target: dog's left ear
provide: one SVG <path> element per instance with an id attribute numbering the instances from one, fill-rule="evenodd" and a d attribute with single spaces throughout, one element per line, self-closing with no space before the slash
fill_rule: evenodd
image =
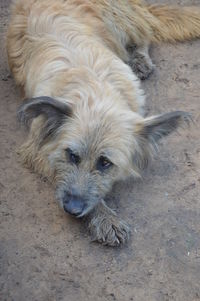
<path id="1" fill-rule="evenodd" d="M 32 98 L 24 101 L 24 102 L 20 107 L 18 111 L 18 117 L 20 121 L 29 127 L 34 118 L 39 117 L 37 116 L 43 115 L 45 119 L 42 129 L 40 131 L 40 142 L 44 142 L 48 138 L 50 138 L 63 123 L 68 117 L 72 115 L 72 110 L 70 106 L 66 103 L 60 101 L 46 96 L 40 96 L 42 97 Z"/>
<path id="2" fill-rule="evenodd" d="M 149 157 L 152 149 L 156 147 L 158 141 L 162 138 L 168 135 L 175 130 L 180 126 L 184 126 L 184 124 L 189 124 L 192 118 L 190 114 L 182 111 L 177 111 L 160 115 L 159 115 L 146 118 L 136 126 L 135 132 L 137 141 L 139 147 L 135 154 L 134 160 L 136 164 L 139 168 L 143 168 L 147 166 Z"/>
<path id="3" fill-rule="evenodd" d="M 146 139 L 151 142 L 155 143 L 163 137 L 168 135 L 175 130 L 180 126 L 182 126 L 186 123 L 188 125 L 191 120 L 191 115 L 188 113 L 181 111 L 176 111 L 174 112 L 168 113 L 160 115 L 147 118 L 144 119 L 144 121 L 140 134 Z"/>

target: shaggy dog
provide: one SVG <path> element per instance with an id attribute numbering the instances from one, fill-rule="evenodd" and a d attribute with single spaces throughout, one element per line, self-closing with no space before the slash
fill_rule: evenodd
<path id="1" fill-rule="evenodd" d="M 152 72 L 153 65 L 148 54 L 148 47 L 151 42 L 167 41 L 172 42 L 200 37 L 200 7 L 171 7 L 159 5 L 148 5 L 138 0 L 16 0 L 13 5 L 7 43 L 9 64 L 17 84 L 23 89 L 25 100 L 19 110 L 19 117 L 29 128 L 28 139 L 20 150 L 23 161 L 27 166 L 47 177 L 55 184 L 57 197 L 64 210 L 78 217 L 87 217 L 93 238 L 98 241 L 111 246 L 118 245 L 125 242 L 129 235 L 129 229 L 126 223 L 118 218 L 115 213 L 105 204 L 104 199 L 116 181 L 132 176 L 138 176 L 141 170 L 147 165 L 153 149 L 160 138 L 169 134 L 183 122 L 190 120 L 187 113 L 178 111 L 145 118 L 143 112 L 144 94 L 140 87 L 139 78 L 144 79 Z"/>

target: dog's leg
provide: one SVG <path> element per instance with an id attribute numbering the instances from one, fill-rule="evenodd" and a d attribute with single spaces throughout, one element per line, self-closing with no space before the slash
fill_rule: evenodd
<path id="1" fill-rule="evenodd" d="M 114 211 L 107 206 L 103 200 L 102 200 L 89 215 L 88 217 L 89 221 L 89 229 L 91 233 L 93 240 L 105 244 L 103 245 L 117 246 L 124 243 L 128 240 L 129 236 L 130 230 L 127 224 L 123 221 L 119 219 Z"/>
<path id="2" fill-rule="evenodd" d="M 147 79 L 152 72 L 154 68 L 154 64 L 153 64 L 151 59 L 149 55 L 149 45 L 146 44 L 146 45 L 138 47 L 136 46 L 129 46 L 128 45 L 127 50 L 129 54 L 129 59 L 128 64 L 132 69 L 135 74 L 142 80 L 143 80 Z"/>

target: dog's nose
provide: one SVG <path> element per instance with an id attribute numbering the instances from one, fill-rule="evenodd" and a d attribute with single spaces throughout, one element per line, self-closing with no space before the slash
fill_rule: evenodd
<path id="1" fill-rule="evenodd" d="M 65 211 L 73 215 L 78 216 L 82 213 L 85 207 L 85 204 L 83 200 L 79 197 L 71 195 L 66 195 L 66 196 L 63 202 L 63 207 Z"/>

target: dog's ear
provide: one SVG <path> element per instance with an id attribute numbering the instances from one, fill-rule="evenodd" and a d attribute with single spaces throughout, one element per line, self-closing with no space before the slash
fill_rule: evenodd
<path id="1" fill-rule="evenodd" d="M 47 96 L 40 96 L 42 97 L 32 98 L 24 101 L 24 102 L 20 107 L 18 111 L 18 117 L 20 121 L 29 127 L 29 126 L 33 119 L 41 115 L 45 116 L 45 121 L 40 132 L 40 140 L 43 141 L 52 136 L 56 131 L 63 123 L 66 119 L 68 117 L 72 115 L 72 111 L 71 107 L 67 104 Z"/>
<path id="2" fill-rule="evenodd" d="M 191 121 L 191 115 L 188 113 L 181 111 L 177 111 L 173 112 L 160 115 L 147 118 L 144 119 L 143 125 L 141 129 L 140 135 L 144 136 L 142 137 L 153 143 L 155 143 L 163 137 L 168 135 L 175 130 L 180 126 L 184 126 L 182 125 L 187 124 Z"/>
<path id="3" fill-rule="evenodd" d="M 190 114 L 182 111 L 177 111 L 160 115 L 159 115 L 146 118 L 136 126 L 135 134 L 136 134 L 138 145 L 138 149 L 135 153 L 134 160 L 136 164 L 139 168 L 145 168 L 147 165 L 153 149 L 156 149 L 157 144 L 160 139 L 168 135 L 175 130 L 180 126 L 184 126 L 184 124 L 188 125 L 192 119 Z"/>

